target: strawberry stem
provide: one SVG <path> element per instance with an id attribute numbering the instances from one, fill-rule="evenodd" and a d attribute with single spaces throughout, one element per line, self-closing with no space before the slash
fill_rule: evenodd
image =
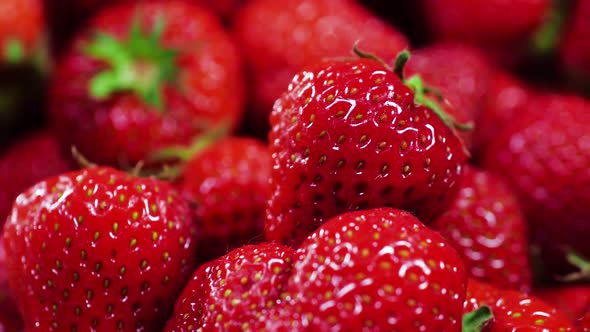
<path id="1" fill-rule="evenodd" d="M 397 54 L 394 64 L 394 68 L 393 70 L 396 75 L 403 81 L 405 81 L 404 72 L 404 68 L 410 57 L 410 53 L 408 50 L 404 50 Z"/>
<path id="2" fill-rule="evenodd" d="M 92 168 L 97 166 L 97 164 L 90 162 L 87 158 L 83 156 L 75 146 L 72 146 L 71 149 L 72 156 L 73 158 L 78 164 L 81 168 Z"/>
<path id="3" fill-rule="evenodd" d="M 185 162 L 189 160 L 206 148 L 228 134 L 228 128 L 227 124 L 223 124 L 215 127 L 199 136 L 188 146 L 177 145 L 168 147 L 158 151 L 151 157 L 151 161 L 156 161 L 179 160 Z"/>
<path id="4" fill-rule="evenodd" d="M 568 9 L 566 3 L 568 1 L 553 1 L 553 7 L 549 14 L 547 19 L 537 30 L 533 36 L 531 41 L 533 50 L 537 55 L 549 55 L 557 48 L 564 26 L 566 15 Z"/>
<path id="5" fill-rule="evenodd" d="M 567 275 L 563 276 L 558 276 L 557 279 L 564 282 L 571 282 L 585 280 L 590 280 L 590 261 L 583 257 L 573 250 L 568 250 L 566 254 L 566 260 L 571 264 L 579 269 L 579 271 L 571 273 Z"/>
<path id="6" fill-rule="evenodd" d="M 491 310 L 488 306 L 483 305 L 477 309 L 464 315 L 462 322 L 462 332 L 480 332 L 487 323 L 488 322 L 493 319 L 493 314 Z"/>
<path id="7" fill-rule="evenodd" d="M 159 111 L 163 110 L 162 86 L 166 83 L 173 83 L 176 77 L 177 71 L 176 65 L 177 51 L 163 46 L 161 40 L 165 25 L 163 18 L 159 17 L 156 21 L 151 32 L 147 33 L 142 32 L 140 18 L 135 16 L 126 40 L 119 40 L 107 33 L 97 32 L 95 38 L 91 44 L 86 47 L 85 51 L 87 55 L 95 59 L 104 61 L 108 68 L 100 72 L 91 79 L 89 89 L 90 95 L 99 100 L 107 99 L 117 92 L 133 92 L 140 96 L 145 103 L 154 107 Z"/>

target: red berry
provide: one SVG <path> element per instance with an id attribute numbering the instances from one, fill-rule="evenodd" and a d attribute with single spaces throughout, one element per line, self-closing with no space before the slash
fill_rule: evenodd
<path id="1" fill-rule="evenodd" d="M 571 11 L 571 16 L 566 23 L 565 32 L 564 30 L 559 49 L 561 62 L 563 69 L 575 79 L 581 79 L 586 83 L 590 82 L 590 42 L 590 21 L 588 18 L 590 15 L 590 1 L 584 0 L 577 0 Z"/>
<path id="2" fill-rule="evenodd" d="M 575 332 L 575 328 L 569 320 L 559 311 L 536 297 L 513 290 L 502 290 L 489 284 L 470 279 L 467 285 L 467 298 L 465 304 L 465 312 L 470 312 L 486 304 L 492 311 L 494 318 L 487 323 L 483 331 L 490 332 L 523 331 L 552 331 Z"/>
<path id="3" fill-rule="evenodd" d="M 19 196 L 4 229 L 4 241 L 6 248 L 9 281 L 27 328 L 45 331 L 83 330 L 98 329 L 112 331 L 124 329 L 129 330 L 160 331 L 170 313 L 172 304 L 193 271 L 195 258 L 194 226 L 189 204 L 180 197 L 169 184 L 153 179 L 141 179 L 110 168 L 95 167 L 50 178 L 35 185 Z"/>
<path id="4" fill-rule="evenodd" d="M 197 244 L 200 261 L 206 261 L 224 255 L 230 250 L 245 244 L 260 240 L 263 233 L 265 204 L 270 195 L 270 187 L 268 181 L 270 175 L 271 161 L 267 146 L 255 139 L 231 137 L 219 141 L 199 152 L 184 165 L 182 177 L 179 185 L 181 189 L 188 192 L 193 200 L 197 205 L 196 212 L 198 216 L 198 239 Z"/>
<path id="5" fill-rule="evenodd" d="M 590 257 L 590 242 L 586 241 L 590 234 L 587 222 L 590 218 L 590 205 L 581 202 L 590 202 L 590 121 L 590 102 L 575 96 L 549 94 L 536 96 L 530 100 L 526 108 L 519 112 L 494 139 L 483 159 L 485 167 L 505 178 L 519 196 L 528 221 L 533 241 L 542 247 L 549 274 L 555 274 L 563 270 L 565 260 L 564 247 L 568 247 L 585 257 Z"/>
<path id="6" fill-rule="evenodd" d="M 572 321 L 574 321 L 583 316 L 586 312 L 590 311 L 590 286 L 582 284 L 578 285 L 571 285 L 537 289 L 533 294 L 559 310 L 564 314 Z"/>
<path id="7" fill-rule="evenodd" d="M 380 62 L 367 59 L 327 62 L 304 71 L 295 76 L 287 91 L 277 102 L 271 115 L 272 130 L 269 136 L 270 147 L 274 164 L 271 177 L 272 195 L 267 208 L 266 234 L 268 239 L 296 245 L 326 220 L 347 211 L 386 206 L 412 211 L 424 222 L 430 222 L 441 214 L 453 201 L 466 157 L 463 144 L 452 128 L 450 122 L 445 123 L 435 111 L 422 105 L 418 100 L 418 96 L 424 97 L 422 91 L 414 92 Z"/>
<path id="8" fill-rule="evenodd" d="M 526 292 L 530 291 L 531 283 L 531 271 L 528 258 L 528 242 L 525 221 L 517 197 L 509 186 L 501 179 L 487 172 L 467 167 L 462 181 L 459 193 L 453 205 L 432 226 L 439 231 L 460 254 L 471 277 L 492 283 L 499 287 L 516 289 Z"/>
<path id="9" fill-rule="evenodd" d="M 172 145 L 189 144 L 193 138 L 207 129 L 220 125 L 234 128 L 238 123 L 242 110 L 244 89 L 239 58 L 236 48 L 216 17 L 206 9 L 186 1 L 122 3 L 105 9 L 77 34 L 73 44 L 56 69 L 50 92 L 50 112 L 53 123 L 64 144 L 77 146 L 81 152 L 92 161 L 103 164 L 114 164 L 125 167 L 134 165 L 141 160 L 149 161 L 157 151 Z"/>

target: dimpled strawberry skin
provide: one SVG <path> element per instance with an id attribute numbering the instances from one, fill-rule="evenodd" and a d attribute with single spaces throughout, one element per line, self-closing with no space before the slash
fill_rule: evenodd
<path id="1" fill-rule="evenodd" d="M 466 156 L 461 140 L 441 120 L 432 110 L 414 103 L 414 95 L 395 74 L 376 61 L 361 59 L 348 62 L 329 62 L 302 72 L 295 76 L 287 91 L 276 103 L 270 119 L 273 127 L 269 135 L 270 147 L 274 163 L 271 178 L 272 195 L 267 206 L 266 235 L 268 239 L 296 244 L 327 219 L 347 211 L 385 206 L 395 207 L 415 212 L 422 222 L 430 222 L 450 205 L 456 194 Z"/>
<path id="2" fill-rule="evenodd" d="M 168 184 L 154 179 L 141 179 L 110 168 L 97 167 L 61 175 L 36 184 L 18 197 L 4 230 L 10 286 L 13 290 L 28 331 L 41 331 L 88 330 L 92 327 L 107 331 L 130 330 L 158 331 L 164 324 L 176 297 L 194 269 L 194 234 L 190 208 Z"/>

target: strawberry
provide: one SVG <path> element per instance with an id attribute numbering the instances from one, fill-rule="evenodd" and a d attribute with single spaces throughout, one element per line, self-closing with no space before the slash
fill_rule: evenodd
<path id="1" fill-rule="evenodd" d="M 530 290 L 532 278 L 528 257 L 528 242 L 525 221 L 517 198 L 510 187 L 501 179 L 487 172 L 467 166 L 456 200 L 452 206 L 433 224 L 433 228 L 439 230 L 442 234 L 461 256 L 471 277 L 492 283 L 502 288 L 512 288 L 526 292 Z"/>
<path id="2" fill-rule="evenodd" d="M 262 317 L 266 315 L 279 298 L 290 274 L 294 249 L 275 243 L 263 243 L 256 245 L 248 245 L 234 250 L 222 257 L 199 267 L 175 304 L 175 312 L 166 327 L 165 332 L 185 332 L 198 330 L 209 331 L 261 331 L 264 325 Z"/>
<path id="3" fill-rule="evenodd" d="M 461 41 L 483 46 L 498 45 L 505 45 L 525 41 L 533 35 L 549 16 L 551 9 L 551 0 L 516 0 L 512 1 L 498 0 L 477 1 L 465 0 L 422 0 L 424 13 L 432 34 L 438 39 L 447 40 Z"/>
<path id="4" fill-rule="evenodd" d="M 247 63 L 251 76 L 253 87 L 253 110 L 251 124 L 266 135 L 269 114 L 276 99 L 280 97 L 295 74 L 305 67 L 333 57 L 347 57 L 351 55 L 351 46 L 359 40 L 361 47 L 387 60 L 392 60 L 396 53 L 407 47 L 408 42 L 404 36 L 371 13 L 353 0 L 288 0 L 284 1 L 266 0 L 251 0 L 238 12 L 233 26 L 233 30 Z"/>
<path id="5" fill-rule="evenodd" d="M 111 331 L 126 330 L 159 331 L 170 313 L 172 304 L 195 268 L 195 234 L 191 210 L 188 203 L 168 184 L 155 179 L 143 179 L 106 167 L 94 167 L 49 178 L 36 184 L 18 197 L 4 229 L 9 281 L 28 331 L 99 330 Z"/>
<path id="6" fill-rule="evenodd" d="M 581 81 L 586 84 L 586 89 L 590 83 L 590 43 L 587 42 L 590 40 L 590 20 L 588 20 L 590 13 L 590 2 L 586 0 L 578 0 L 575 4 L 571 12 L 571 16 L 567 21 L 559 47 L 559 55 L 561 64 L 563 68 L 573 79 Z"/>
<path id="7" fill-rule="evenodd" d="M 289 330 L 337 331 L 345 329 L 351 331 L 376 330 L 393 331 L 460 331 L 461 314 L 464 298 L 466 275 L 461 259 L 441 236 L 427 228 L 408 212 L 387 208 L 381 208 L 368 211 L 360 211 L 343 214 L 329 221 L 306 239 L 296 253 L 292 273 L 286 288 L 285 303 L 282 307 L 277 307 L 271 315 L 281 320 L 292 321 L 289 325 Z M 277 324 L 275 319 L 269 319 L 268 330 L 274 331 Z"/>
<path id="8" fill-rule="evenodd" d="M 590 311 L 590 285 L 579 284 L 581 285 L 572 285 L 555 287 L 538 289 L 532 294 L 550 304 L 565 314 L 572 322 L 581 317 L 586 313 Z"/>
<path id="9" fill-rule="evenodd" d="M 76 36 L 72 47 L 59 64 L 50 90 L 50 115 L 64 145 L 76 145 L 82 153 L 92 161 L 102 164 L 115 164 L 126 167 L 151 158 L 154 153 L 171 145 L 186 144 L 205 129 L 223 124 L 231 130 L 239 120 L 243 102 L 243 84 L 240 64 L 236 48 L 216 17 L 204 8 L 185 1 L 124 3 L 106 8 Z"/>
<path id="10" fill-rule="evenodd" d="M 465 302 L 465 311 L 469 312 L 483 305 L 489 306 L 494 316 L 492 320 L 487 323 L 482 331 L 489 332 L 524 331 L 545 331 L 576 332 L 575 328 L 569 320 L 559 311 L 536 297 L 513 290 L 504 290 L 483 282 L 470 279 L 467 284 L 467 298 Z"/>
<path id="11" fill-rule="evenodd" d="M 270 147 L 274 164 L 271 176 L 272 195 L 267 205 L 266 236 L 270 240 L 296 245 L 326 220 L 347 211 L 386 206 L 399 208 L 416 213 L 422 222 L 431 222 L 451 204 L 457 191 L 466 157 L 462 142 L 455 133 L 453 120 L 424 93 L 418 80 L 414 78 L 403 81 L 386 66 L 372 59 L 327 62 L 305 70 L 295 76 L 287 91 L 276 103 L 270 119 L 273 129 L 269 135 Z M 401 73 L 402 68 L 395 68 L 396 72 Z M 429 104 L 433 109 L 423 106 Z"/>
<path id="12" fill-rule="evenodd" d="M 6 254 L 3 243 L 2 237 L 0 235 L 0 331 L 7 332 L 13 332 L 22 331 L 24 324 L 20 315 L 16 304 L 8 285 L 8 281 L 6 263 Z"/>
<path id="13" fill-rule="evenodd" d="M 458 254 L 435 232 L 427 228 L 408 212 L 387 208 L 346 213 L 328 221 L 306 239 L 297 251 L 276 243 L 245 246 L 199 268 L 177 302 L 175 312 L 165 331 L 219 330 L 230 331 L 351 331 L 382 330 L 459 331 L 465 291 L 466 274 Z"/>
<path id="14" fill-rule="evenodd" d="M 265 204 L 270 194 L 268 179 L 270 175 L 271 160 L 266 145 L 256 140 L 248 138 L 229 137 L 214 143 L 196 154 L 184 165 L 180 185 L 181 190 L 188 192 L 192 200 L 198 204 L 197 208 L 199 237 L 197 242 L 198 252 L 201 261 L 206 261 L 226 254 L 228 250 L 252 242 L 263 233 Z"/>
<path id="15" fill-rule="evenodd" d="M 572 95 L 543 94 L 531 99 L 528 104 L 495 138 L 483 158 L 483 165 L 494 172 L 503 176 L 519 196 L 528 221 L 533 242 L 541 247 L 547 270 L 550 274 L 563 272 L 565 265 L 563 246 L 569 247 L 582 256 L 590 257 L 590 242 L 585 240 L 590 234 L 587 222 L 590 218 L 590 205 L 580 202 L 590 202 L 590 146 L 587 135 L 590 131 L 590 102 Z"/>
<path id="16" fill-rule="evenodd" d="M 483 105 L 484 99 L 490 85 L 491 67 L 483 55 L 476 49 L 463 44 L 455 43 L 437 43 L 421 49 L 415 50 L 405 69 L 409 75 L 419 74 L 427 85 L 440 91 L 449 101 L 453 106 L 453 115 L 460 123 L 473 123 Z M 478 130 L 461 132 L 465 144 L 470 147 L 472 135 Z"/>
<path id="17" fill-rule="evenodd" d="M 42 112 L 45 75 L 47 70 L 47 62 L 45 42 L 45 27 L 41 0 L 1 0 L 0 5 L 0 142 L 2 146 L 6 145 L 24 131 L 38 127 L 43 119 Z"/>
<path id="18" fill-rule="evenodd" d="M 0 155 L 0 227 L 3 225 L 12 207 L 15 198 L 21 193 L 37 182 L 42 180 L 48 177 L 57 175 L 71 170 L 72 166 L 69 161 L 61 153 L 59 144 L 55 137 L 51 135 L 48 131 L 44 130 L 32 134 L 22 139 L 10 147 Z"/>
<path id="19" fill-rule="evenodd" d="M 501 130 L 516 117 L 519 111 L 527 106 L 532 94 L 526 86 L 515 77 L 509 73 L 496 68 L 491 74 L 489 85 L 484 97 L 484 101 L 482 106 L 476 117 L 476 122 L 475 126 L 477 130 L 473 131 L 474 146 L 473 151 L 476 159 L 484 153 L 487 149 L 489 144 L 493 142 Z"/>

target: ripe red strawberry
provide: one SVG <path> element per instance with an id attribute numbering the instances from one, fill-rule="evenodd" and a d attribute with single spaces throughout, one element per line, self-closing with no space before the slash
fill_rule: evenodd
<path id="1" fill-rule="evenodd" d="M 185 1 L 124 3 L 106 8 L 77 36 L 72 47 L 58 66 L 50 91 L 50 111 L 54 125 L 66 146 L 77 145 L 82 154 L 94 162 L 127 166 L 149 158 L 153 153 L 170 145 L 187 144 L 201 131 L 222 124 L 232 129 L 239 120 L 243 102 L 243 85 L 240 63 L 236 48 L 214 15 L 203 8 Z"/>
<path id="2" fill-rule="evenodd" d="M 230 250 L 238 247 L 247 243 L 253 243 L 263 234 L 265 205 L 270 195 L 270 187 L 268 181 L 270 175 L 271 161 L 267 147 L 261 142 L 248 138 L 229 137 L 221 140 L 199 152 L 184 165 L 180 188 L 190 193 L 192 200 L 198 204 L 196 211 L 199 217 L 197 246 L 200 261 L 206 261 L 224 255 Z"/>
<path id="3" fill-rule="evenodd" d="M 127 330 L 160 331 L 170 313 L 172 304 L 193 271 L 195 256 L 194 226 L 189 205 L 169 184 L 153 179 L 141 179 L 110 168 L 95 167 L 50 178 L 35 185 L 19 196 L 4 229 L 9 281 L 28 330 L 51 331 L 77 330 L 84 331 L 95 329 L 108 331 Z"/>
<path id="4" fill-rule="evenodd" d="M 493 142 L 502 129 L 516 117 L 519 111 L 527 106 L 532 94 L 525 86 L 524 84 L 507 72 L 495 68 L 491 74 L 490 83 L 486 92 L 483 105 L 476 118 L 475 130 L 473 131 L 474 145 L 473 151 L 477 158 L 486 152 L 489 144 Z"/>
<path id="5" fill-rule="evenodd" d="M 566 23 L 561 42 L 559 46 L 560 59 L 563 69 L 576 80 L 581 80 L 590 85 L 590 43 L 587 41 L 590 40 L 590 20 L 587 19 L 590 15 L 590 2 L 586 0 L 578 0 L 571 11 L 571 16 Z"/>
<path id="6" fill-rule="evenodd" d="M 582 256 L 590 257 L 590 242 L 585 240 L 590 236 L 590 230 L 587 226 L 587 222 L 590 218 L 590 205 L 582 202 L 590 202 L 590 142 L 588 134 L 590 130 L 590 102 L 575 96 L 549 94 L 536 96 L 495 138 L 484 157 L 485 167 L 503 176 L 520 197 L 529 225 L 533 241 L 541 246 L 545 257 L 544 261 L 550 274 L 559 273 L 565 264 L 563 248 L 568 246 Z"/>
<path id="7" fill-rule="evenodd" d="M 406 68 L 409 75 L 419 74 L 423 79 L 425 84 L 440 91 L 449 101 L 453 106 L 453 115 L 458 122 L 466 124 L 474 122 L 484 103 L 484 98 L 490 85 L 491 67 L 483 55 L 477 49 L 458 43 L 438 43 L 415 51 Z M 467 146 L 471 146 L 471 138 L 478 130 L 461 132 L 462 138 Z"/>
<path id="8" fill-rule="evenodd" d="M 485 46 L 510 44 L 525 41 L 539 28 L 548 17 L 551 10 L 551 0 L 515 0 L 511 1 L 499 0 L 473 1 L 469 0 L 422 0 L 424 10 L 431 32 L 437 39 L 462 41 Z"/>
<path id="9" fill-rule="evenodd" d="M 270 119 L 273 127 L 269 137 L 274 164 L 271 179 L 272 195 L 267 207 L 266 235 L 268 239 L 296 245 L 326 220 L 347 211 L 386 206 L 412 211 L 424 222 L 431 222 L 451 204 L 458 189 L 458 183 L 466 157 L 463 144 L 454 131 L 452 120 L 442 121 L 444 111 L 427 108 L 421 103 L 433 103 L 417 85 L 410 88 L 397 76 L 380 62 L 369 59 L 327 62 L 304 71 L 295 76 L 286 93 L 277 101 Z"/>
<path id="10" fill-rule="evenodd" d="M 556 308 L 565 315 L 572 321 L 574 321 L 583 316 L 585 313 L 590 311 L 590 285 L 581 284 L 579 285 L 563 286 L 539 289 L 534 291 L 533 295 L 543 300 Z"/>
<path id="11" fill-rule="evenodd" d="M 0 227 L 2 226 L 12 207 L 15 198 L 21 193 L 37 182 L 42 180 L 48 177 L 57 175 L 71 170 L 72 166 L 67 158 L 61 155 L 60 146 L 56 139 L 47 131 L 41 131 L 32 134 L 24 138 L 10 147 L 0 155 Z"/>
<path id="12" fill-rule="evenodd" d="M 489 332 L 524 331 L 544 331 L 575 332 L 576 330 L 572 323 L 559 311 L 536 297 L 513 290 L 502 290 L 489 284 L 470 279 L 467 285 L 467 298 L 465 304 L 465 312 L 469 312 L 483 305 L 487 305 L 491 308 L 494 318 L 486 324 L 482 331 Z"/>
<path id="13" fill-rule="evenodd" d="M 45 28 L 41 0 L 1 0 L 0 6 L 0 145 L 5 146 L 24 131 L 38 126 L 42 121 L 42 105 L 46 65 Z"/>
<path id="14" fill-rule="evenodd" d="M 294 249 L 275 243 L 263 243 L 256 245 L 250 245 L 239 248 L 216 260 L 201 266 L 195 273 L 175 304 L 175 312 L 166 327 L 165 332 L 187 332 L 201 329 L 205 331 L 261 331 L 264 326 L 264 321 L 263 317 L 268 316 L 268 311 L 277 303 L 290 275 Z"/>
<path id="15" fill-rule="evenodd" d="M 452 206 L 434 223 L 433 228 L 437 229 L 457 251 L 461 256 L 471 277 L 492 283 L 499 287 L 517 289 L 527 293 L 530 289 L 532 280 L 528 256 L 528 242 L 525 222 L 518 199 L 510 187 L 499 178 L 485 171 L 467 167 L 456 199 Z"/>
<path id="16" fill-rule="evenodd" d="M 408 212 L 386 208 L 368 211 L 351 212 L 332 219 L 311 235 L 295 253 L 288 248 L 276 243 L 270 243 L 240 248 L 217 260 L 203 266 L 197 272 L 177 302 L 174 316 L 165 331 L 217 330 L 232 331 L 345 331 L 383 330 L 460 331 L 460 318 L 464 301 L 466 274 L 459 256 L 437 233 L 427 228 Z"/>
<path id="17" fill-rule="evenodd" d="M 8 273 L 6 265 L 6 253 L 4 249 L 2 236 L 0 236 L 0 331 L 5 332 L 13 332 L 22 331 L 24 324 L 15 301 L 8 285 Z"/>
<path id="18" fill-rule="evenodd" d="M 262 127 L 265 136 L 268 125 L 268 116 L 276 99 L 280 97 L 295 74 L 305 67 L 322 61 L 328 58 L 351 56 L 351 46 L 358 41 L 361 48 L 391 62 L 396 54 L 409 44 L 404 36 L 371 13 L 353 0 L 288 0 L 284 1 L 266 0 L 252 0 L 237 13 L 234 25 L 234 32 L 249 67 L 252 79 L 254 99 L 252 127 Z"/>
<path id="19" fill-rule="evenodd" d="M 465 290 L 466 274 L 460 257 L 437 233 L 428 229 L 408 212 L 386 208 L 347 213 L 330 220 L 306 239 L 296 253 L 292 274 L 286 289 L 285 304 L 275 308 L 272 317 L 278 317 L 278 325 L 275 319 L 268 320 L 267 329 L 272 331 L 284 321 L 292 320 L 289 330 L 338 331 L 346 330 L 353 331 L 373 330 L 392 331 L 459 331 Z"/>

